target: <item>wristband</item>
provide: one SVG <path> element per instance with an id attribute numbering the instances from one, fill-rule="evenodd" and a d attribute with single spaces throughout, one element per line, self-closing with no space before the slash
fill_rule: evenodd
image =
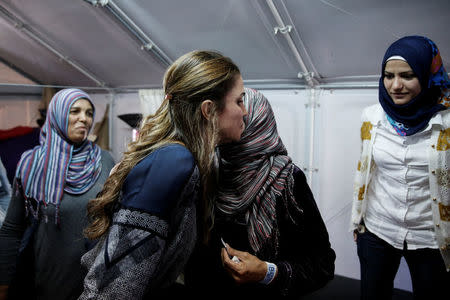
<path id="1" fill-rule="evenodd" d="M 266 262 L 268 261 L 264 262 L 267 264 L 267 271 L 265 276 L 263 280 L 259 281 L 259 283 L 266 285 L 270 284 L 275 277 L 275 276 L 277 272 L 277 267 L 274 263 Z"/>

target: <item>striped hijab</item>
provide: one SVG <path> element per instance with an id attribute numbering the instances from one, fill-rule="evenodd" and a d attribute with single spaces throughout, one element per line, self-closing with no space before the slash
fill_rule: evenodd
<path id="1" fill-rule="evenodd" d="M 228 216 L 245 215 L 247 223 L 249 241 L 252 248 L 255 252 L 259 251 L 268 239 L 274 239 L 273 230 L 276 225 L 276 208 L 277 200 L 281 199 L 286 203 L 293 203 L 294 207 L 298 207 L 295 203 L 293 193 L 293 171 L 294 167 L 283 143 L 277 132 L 275 118 L 269 102 L 261 93 L 251 89 L 245 88 L 245 102 L 247 106 L 246 128 L 239 142 L 220 146 L 220 175 L 216 205 L 219 212 Z"/>
<path id="2" fill-rule="evenodd" d="M 91 102 L 93 108 L 92 100 L 86 93 L 78 89 L 64 89 L 55 94 L 50 103 L 48 108 L 46 120 L 41 130 L 40 137 L 40 144 L 31 150 L 24 152 L 18 164 L 16 175 L 21 181 L 26 197 L 35 199 L 41 205 L 54 204 L 56 208 L 55 222 L 59 224 L 59 207 L 62 196 L 65 191 L 71 194 L 82 194 L 93 186 L 100 174 L 101 168 L 101 151 L 99 147 L 86 139 L 78 148 L 74 146 L 68 139 L 68 120 L 71 106 L 79 99 L 85 99 Z"/>

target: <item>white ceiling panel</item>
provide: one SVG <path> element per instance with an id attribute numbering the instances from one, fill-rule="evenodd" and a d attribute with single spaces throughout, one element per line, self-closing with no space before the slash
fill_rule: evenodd
<path id="1" fill-rule="evenodd" d="M 160 61 L 153 51 L 171 62 L 184 53 L 196 49 L 215 49 L 232 58 L 239 66 L 247 83 L 252 83 L 305 86 L 305 80 L 297 78 L 299 73 L 312 72 L 318 84 L 347 82 L 349 78 L 355 81 L 370 80 L 375 83 L 380 71 L 380 62 L 387 47 L 400 36 L 417 34 L 431 37 L 439 46 L 446 70 L 450 69 L 450 37 L 447 29 L 450 25 L 450 0 L 444 0 L 268 0 L 116 0 L 112 1 L 76 0 L 5 0 L 0 3 L 0 61 L 26 77 L 44 85 L 94 87 L 112 88 L 118 91 L 140 88 L 160 87 L 167 64 Z M 290 29 L 289 33 L 274 32 L 280 21 Z M 152 50 L 143 50 L 142 46 L 149 43 L 147 39 L 154 43 Z M 278 20 L 273 8 L 281 16 Z M 296 49 L 290 47 L 289 38 Z M 118 16 L 127 22 L 120 22 Z"/>
<path id="2" fill-rule="evenodd" d="M 308 48 L 314 64 L 322 77 L 360 76 L 375 75 L 380 74 L 381 61 L 388 46 L 398 38 L 408 35 L 424 35 L 434 40 L 440 49 L 447 71 L 450 66 L 450 39 L 447 29 L 450 25 L 450 0 L 398 0 L 394 1 L 384 0 L 379 1 L 365 0 L 286 0 L 284 2 L 302 39 Z"/>

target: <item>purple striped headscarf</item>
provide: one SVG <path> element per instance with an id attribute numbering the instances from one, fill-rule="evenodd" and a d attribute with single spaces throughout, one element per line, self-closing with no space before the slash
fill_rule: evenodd
<path id="1" fill-rule="evenodd" d="M 254 251 L 258 252 L 267 241 L 274 239 L 273 229 L 276 224 L 276 203 L 281 200 L 298 208 L 293 195 L 293 174 L 294 166 L 277 131 L 275 117 L 269 102 L 263 95 L 256 90 L 245 88 L 245 101 L 247 108 L 246 127 L 239 142 L 219 146 L 220 156 L 220 177 L 218 187 L 218 196 L 216 200 L 217 209 L 223 214 L 230 216 L 239 214 L 245 214 L 250 245 Z"/>
<path id="2" fill-rule="evenodd" d="M 68 138 L 68 124 L 70 109 L 75 102 L 80 99 L 86 99 L 94 106 L 88 94 L 78 89 L 64 89 L 54 95 L 49 105 L 46 120 L 41 130 L 40 137 L 40 144 L 31 150 L 24 152 L 17 166 L 16 175 L 21 181 L 26 197 L 35 199 L 39 205 L 46 205 L 50 203 L 56 206 L 55 222 L 59 224 L 59 207 L 62 196 L 65 191 L 71 194 L 82 194 L 89 190 L 99 177 L 101 169 L 101 150 L 97 145 L 86 139 L 82 144 L 77 147 L 72 144 Z M 39 211 L 38 207 L 35 213 Z"/>

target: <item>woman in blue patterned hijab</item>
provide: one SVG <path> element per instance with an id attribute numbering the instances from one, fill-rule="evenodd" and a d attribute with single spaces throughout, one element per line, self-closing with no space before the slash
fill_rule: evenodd
<path id="1" fill-rule="evenodd" d="M 388 299 L 392 297 L 394 281 L 402 256 L 407 263 L 411 277 L 414 299 L 440 299 L 449 295 L 446 286 L 450 281 L 450 198 L 448 193 L 450 156 L 449 138 L 450 134 L 449 89 L 450 82 L 436 44 L 428 38 L 420 36 L 407 36 L 397 40 L 389 46 L 383 58 L 379 88 L 379 104 L 372 105 L 364 109 L 361 116 L 361 151 L 357 169 L 355 173 L 351 226 L 357 246 L 361 272 L 361 299 Z"/>
<path id="2" fill-rule="evenodd" d="M 406 36 L 393 43 L 387 50 L 384 56 L 382 64 L 382 74 L 379 84 L 379 101 L 387 115 L 390 122 L 397 131 L 399 135 L 411 135 L 419 131 L 425 127 L 436 112 L 446 109 L 449 105 L 449 92 L 450 82 L 446 71 L 443 65 L 439 51 L 435 43 L 426 37 L 418 36 Z M 417 77 L 420 84 L 420 92 L 407 103 L 396 104 L 395 100 L 385 85 L 387 79 L 385 71 L 387 62 L 393 60 L 402 60 L 407 62 Z"/>

